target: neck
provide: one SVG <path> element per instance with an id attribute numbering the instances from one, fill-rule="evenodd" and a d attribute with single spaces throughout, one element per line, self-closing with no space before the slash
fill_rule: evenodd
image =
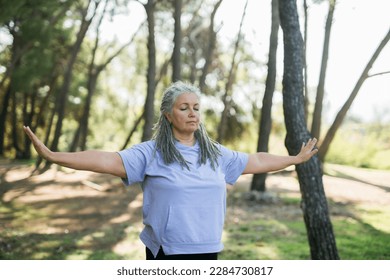
<path id="1" fill-rule="evenodd" d="M 194 134 L 190 134 L 192 135 L 175 135 L 175 139 L 179 141 L 182 144 L 188 146 L 193 146 L 195 144 L 196 140 L 194 136 Z"/>

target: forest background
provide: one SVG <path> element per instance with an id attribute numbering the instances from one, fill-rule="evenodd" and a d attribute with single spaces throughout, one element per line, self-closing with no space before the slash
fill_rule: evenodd
<path id="1" fill-rule="evenodd" d="M 288 154 L 284 141 L 286 133 L 282 93 L 283 63 L 282 30 L 277 31 L 279 42 L 272 46 L 271 1 L 200 1 L 76 1 L 10 1 L 2 0 L 0 16 L 0 156 L 4 159 L 26 160 L 29 165 L 35 158 L 29 142 L 22 132 L 22 125 L 29 125 L 52 150 L 72 151 L 88 149 L 118 150 L 150 138 L 162 92 L 174 80 L 184 80 L 198 85 L 205 94 L 202 103 L 203 119 L 212 137 L 227 146 L 247 152 L 254 152 L 260 148 L 259 129 L 261 117 L 270 124 L 266 149 L 276 154 Z M 390 61 L 388 0 L 368 1 L 297 1 L 305 47 L 304 90 L 307 128 L 319 141 L 321 162 L 384 170 L 390 170 L 390 131 L 389 126 L 390 82 L 389 75 Z M 268 108 L 273 108 L 268 116 L 262 115 L 271 67 L 271 55 L 275 51 L 274 88 Z M 50 167 L 38 160 L 35 164 L 43 170 Z"/>

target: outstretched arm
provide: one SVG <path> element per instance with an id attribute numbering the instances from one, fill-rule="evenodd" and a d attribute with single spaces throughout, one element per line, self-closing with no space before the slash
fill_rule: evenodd
<path id="1" fill-rule="evenodd" d="M 319 151 L 315 146 L 317 139 L 309 139 L 306 145 L 304 142 L 298 155 L 294 156 L 283 156 L 275 155 L 263 152 L 258 153 L 249 155 L 248 163 L 246 167 L 243 172 L 243 174 L 252 174 L 265 173 L 274 171 L 281 170 L 291 165 L 296 165 L 304 162 L 310 159 L 314 155 Z"/>
<path id="2" fill-rule="evenodd" d="M 31 130 L 30 128 L 24 126 L 24 130 L 32 142 L 33 145 L 38 154 L 43 158 L 53 163 L 66 167 L 79 170 L 93 171 L 93 172 L 110 174 L 122 178 L 126 178 L 126 173 L 121 158 L 118 153 L 114 152 L 96 151 L 68 152 L 54 152 L 44 145 Z"/>

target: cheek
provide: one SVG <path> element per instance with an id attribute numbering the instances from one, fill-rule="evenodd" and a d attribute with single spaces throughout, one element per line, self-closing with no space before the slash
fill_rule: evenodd
<path id="1" fill-rule="evenodd" d="M 178 123 L 178 124 L 184 122 L 185 118 L 185 114 L 180 111 L 179 112 L 175 112 L 173 118 L 173 122 Z"/>

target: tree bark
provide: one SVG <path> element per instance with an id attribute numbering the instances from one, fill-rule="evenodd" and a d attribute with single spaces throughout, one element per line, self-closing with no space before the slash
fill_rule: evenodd
<path id="1" fill-rule="evenodd" d="M 272 104 L 273 94 L 275 89 L 276 73 L 277 50 L 278 42 L 279 20 L 278 0 L 272 0 L 272 18 L 270 39 L 269 52 L 268 71 L 266 81 L 266 86 L 262 104 L 261 115 L 259 125 L 259 134 L 257 150 L 259 152 L 268 152 L 269 141 L 269 137 L 271 132 L 272 122 Z M 266 190 L 266 181 L 267 173 L 260 174 L 254 174 L 251 185 L 251 190 L 265 192 Z"/>
<path id="2" fill-rule="evenodd" d="M 181 22 L 181 20 L 182 0 L 175 0 L 174 3 L 174 17 L 175 21 L 174 32 L 174 46 L 172 58 L 172 80 L 173 82 L 177 81 L 181 79 L 181 43 L 182 39 Z"/>
<path id="3" fill-rule="evenodd" d="M 144 114 L 144 129 L 142 137 L 142 141 L 148 141 L 152 136 L 152 129 L 154 121 L 154 107 L 156 79 L 156 58 L 155 35 L 155 19 L 154 15 L 155 5 L 154 0 L 149 0 L 144 6 L 147 14 L 148 30 L 148 40 L 147 44 L 148 52 L 148 59 L 147 82 L 147 93 L 144 108 L 145 113 Z"/>
<path id="4" fill-rule="evenodd" d="M 290 155 L 296 155 L 299 151 L 303 142 L 307 141 L 310 136 L 306 124 L 304 110 L 303 83 L 303 42 L 300 30 L 296 1 L 286 0 L 279 0 L 280 21 L 283 32 L 284 50 L 283 96 L 283 103 L 284 115 L 287 133 L 285 141 L 286 146 Z M 307 162 L 296 166 L 302 198 L 301 206 L 306 227 L 309 245 L 312 259 L 339 259 L 337 248 L 331 222 L 329 217 L 327 201 L 325 196 L 322 179 L 322 172 L 319 159 L 315 156 Z"/>

